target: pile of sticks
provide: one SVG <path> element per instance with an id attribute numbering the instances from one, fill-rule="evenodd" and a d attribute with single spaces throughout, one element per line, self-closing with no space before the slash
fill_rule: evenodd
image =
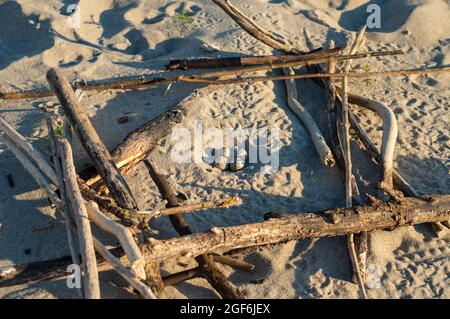
<path id="1" fill-rule="evenodd" d="M 349 251 L 361 297 L 366 298 L 365 277 L 368 231 L 425 223 L 431 223 L 438 234 L 450 227 L 450 195 L 421 197 L 417 193 L 394 168 L 393 162 L 397 130 L 397 122 L 393 112 L 382 103 L 349 92 L 348 77 L 405 74 L 444 73 L 450 69 L 391 71 L 367 73 L 350 72 L 352 59 L 402 54 L 402 51 L 356 53 L 364 39 L 365 27 L 360 31 L 346 53 L 342 48 L 315 49 L 306 30 L 305 39 L 310 51 L 306 53 L 290 45 L 288 41 L 261 28 L 227 0 L 212 0 L 248 33 L 283 54 L 274 56 L 173 60 L 166 67 L 170 70 L 183 70 L 182 75 L 109 81 L 71 86 L 60 70 L 52 69 L 46 74 L 51 90 L 0 93 L 2 99 L 35 98 L 55 95 L 64 109 L 66 123 L 62 139 L 57 137 L 53 115 L 44 108 L 52 149 L 51 162 L 0 116 L 0 127 L 7 147 L 47 194 L 53 204 L 65 219 L 70 256 L 54 260 L 15 266 L 0 270 L 0 287 L 55 279 L 67 276 L 66 267 L 70 264 L 82 265 L 83 287 L 77 291 L 84 298 L 100 298 L 99 271 L 108 267 L 114 269 L 143 298 L 164 298 L 164 287 L 202 276 L 222 298 L 243 298 L 241 294 L 217 266 L 223 264 L 249 272 L 255 271 L 255 266 L 230 256 L 235 250 L 307 238 L 347 235 Z M 200 98 L 211 93 L 218 85 L 285 80 L 288 105 L 304 124 L 321 161 L 327 167 L 338 166 L 342 173 L 346 191 L 346 207 L 308 214 L 268 213 L 263 222 L 233 227 L 214 228 L 207 232 L 194 234 L 182 214 L 210 208 L 225 208 L 239 203 L 236 197 L 197 203 L 185 204 L 148 156 L 160 140 L 171 132 L 172 128 L 196 110 Z M 176 81 L 208 84 L 192 93 L 173 108 L 128 135 L 122 143 L 110 153 L 102 142 L 80 102 L 79 90 L 134 89 Z M 352 168 L 352 158 L 350 150 L 350 127 L 354 130 L 364 148 L 379 167 L 379 198 L 360 194 Z M 319 80 L 328 98 L 326 109 L 328 120 L 328 133 L 325 137 L 312 117 L 299 102 L 295 79 L 312 78 Z M 131 168 L 143 160 L 150 175 L 161 195 L 161 206 L 152 211 L 141 211 L 124 177 Z M 375 146 L 359 123 L 349 104 L 354 104 L 374 112 L 383 120 L 383 138 L 380 152 Z M 75 170 L 71 148 L 72 134 L 77 136 L 99 175 L 83 180 Z M 149 225 L 150 219 L 167 216 L 180 237 L 166 240 L 156 239 Z M 194 258 L 198 266 L 163 277 L 160 270 L 160 262 L 181 258 Z M 117 239 L 121 246 L 109 249 L 91 234 L 91 222 Z M 245 74 L 282 68 L 283 76 L 241 77 Z M 217 71 L 189 74 L 189 69 L 202 69 L 221 68 Z M 307 66 L 309 73 L 296 75 L 295 68 Z M 336 72 L 336 65 L 343 62 L 343 72 Z M 340 86 L 332 78 L 340 78 Z"/>

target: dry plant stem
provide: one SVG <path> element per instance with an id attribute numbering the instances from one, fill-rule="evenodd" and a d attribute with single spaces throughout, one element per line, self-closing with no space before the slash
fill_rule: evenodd
<path id="1" fill-rule="evenodd" d="M 349 56 L 344 55 L 334 57 L 330 52 L 328 57 L 311 59 L 298 57 L 298 61 L 265 65 L 247 66 L 218 71 L 209 72 L 194 74 L 185 74 L 173 76 L 158 77 L 146 75 L 140 76 L 134 79 L 110 79 L 99 82 L 89 81 L 79 87 L 84 91 L 124 90 L 131 89 L 139 89 L 156 86 L 156 85 L 177 82 L 192 82 L 196 79 L 199 84 L 202 79 L 219 77 L 224 76 L 237 76 L 245 73 L 270 70 L 288 67 L 298 67 L 305 64 L 312 64 L 325 63 L 331 60 L 344 60 L 384 56 L 399 54 L 404 54 L 401 50 L 396 51 L 390 51 L 370 52 Z M 0 99 L 24 99 L 33 98 L 33 99 L 53 96 L 56 94 L 51 90 L 38 91 L 30 90 L 31 91 L 7 92 L 0 92 Z M 365 72 L 364 76 L 367 76 Z"/>
<path id="2" fill-rule="evenodd" d="M 350 78 L 362 78 L 379 76 L 402 75 L 417 75 L 450 73 L 450 68 L 443 68 L 439 69 L 432 69 L 418 70 L 420 69 L 403 70 L 383 71 L 362 73 L 360 72 L 349 72 L 327 73 L 311 73 L 295 75 L 271 76 L 250 77 L 219 80 L 210 79 L 188 78 L 182 78 L 178 80 L 180 82 L 221 85 L 230 84 L 253 83 L 271 81 L 280 81 L 290 79 L 326 78 L 341 78 L 345 77 Z M 284 67 L 288 67 L 288 65 L 284 65 Z"/>
<path id="3" fill-rule="evenodd" d="M 440 196 L 433 196 L 427 199 L 409 198 L 403 198 L 401 204 L 386 203 L 381 201 L 373 203 L 369 206 L 358 206 L 350 208 L 340 208 L 318 213 L 297 214 L 284 218 L 270 220 L 258 223 L 224 228 L 216 227 L 207 232 L 194 234 L 166 240 L 149 239 L 148 243 L 142 247 L 144 255 L 147 260 L 156 260 L 160 261 L 183 256 L 196 256 L 208 253 L 229 251 L 242 248 L 272 244 L 294 240 L 309 238 L 319 238 L 344 235 L 366 231 L 380 230 L 425 223 L 447 221 L 450 217 L 450 194 Z"/>
<path id="4" fill-rule="evenodd" d="M 0 128 L 9 138 L 12 141 L 21 149 L 28 154 L 28 156 L 34 160 L 38 166 L 41 171 L 57 186 L 57 178 L 53 170 L 47 161 L 46 157 L 37 149 L 30 143 L 19 133 L 8 123 L 0 115 Z"/>
<path id="5" fill-rule="evenodd" d="M 237 57 L 215 58 L 186 59 L 180 60 L 181 59 L 171 60 L 167 66 L 166 64 L 166 69 L 174 70 L 179 69 L 183 70 L 190 69 L 224 68 L 251 66 L 270 64 L 291 62 L 296 61 L 307 61 L 325 57 L 336 56 L 340 53 L 340 49 L 336 48 L 337 49 L 330 50 L 306 52 L 299 55 L 277 55 L 257 56 Z"/>
<path id="6" fill-rule="evenodd" d="M 142 211 L 130 212 L 131 215 L 139 217 L 144 217 L 148 219 L 151 219 L 162 216 L 166 216 L 184 213 L 189 213 L 194 212 L 205 209 L 227 207 L 234 205 L 237 200 L 235 197 L 229 197 L 219 200 L 214 200 L 196 203 L 186 204 L 175 207 L 163 208 L 158 210 L 152 211 Z"/>
<path id="7" fill-rule="evenodd" d="M 93 201 L 89 201 L 86 207 L 89 219 L 102 230 L 116 237 L 119 241 L 129 261 L 131 270 L 134 276 L 142 280 L 146 280 L 145 266 L 145 262 L 141 253 L 129 229 L 105 216 L 99 209 L 97 204 Z"/>
<path id="8" fill-rule="evenodd" d="M 295 80 L 289 79 L 285 81 L 287 92 L 287 103 L 290 108 L 297 116 L 302 122 L 306 128 L 322 163 L 323 164 L 328 167 L 331 167 L 335 165 L 335 160 L 331 151 L 325 141 L 319 128 L 309 113 L 298 101 L 297 89 L 295 84 Z M 288 69 L 283 69 L 284 73 L 288 75 L 296 74 L 292 68 L 286 68 Z"/>
<path id="9" fill-rule="evenodd" d="M 201 255 L 194 259 L 199 265 L 199 269 L 201 273 L 210 284 L 220 295 L 223 299 L 241 299 L 242 297 L 239 292 L 228 280 L 214 264 L 211 256 L 205 255 Z M 163 198 L 167 200 L 169 207 L 175 207 L 179 206 L 179 201 L 165 177 L 158 172 L 153 164 L 150 161 L 146 160 L 144 162 L 152 178 L 159 190 Z M 176 231 L 178 232 L 180 236 L 186 236 L 192 234 L 192 231 L 181 214 L 174 215 L 170 215 L 169 218 Z"/>
<path id="10" fill-rule="evenodd" d="M 65 224 L 70 254 L 72 259 L 72 263 L 76 265 L 82 265 L 79 257 L 79 250 L 77 247 L 78 242 L 76 230 L 76 225 L 73 217 L 71 214 L 68 204 L 65 187 L 63 174 L 62 171 L 62 167 L 60 159 L 58 142 L 54 130 L 54 124 L 50 114 L 44 108 L 48 132 L 51 143 L 52 156 L 59 187 L 61 200 L 63 208 L 61 212 L 65 220 Z M 81 298 L 83 298 L 83 294 L 81 289 L 77 288 L 77 292 Z"/>
<path id="11" fill-rule="evenodd" d="M 354 177 L 352 171 L 352 164 L 350 142 L 350 132 L 349 113 L 350 113 L 348 101 L 348 79 L 344 76 L 342 79 L 341 102 L 342 122 L 342 138 L 340 139 L 342 151 L 344 156 L 345 168 L 346 198 L 346 207 L 352 207 L 353 204 L 352 193 Z M 367 294 L 365 290 L 364 277 L 365 269 L 361 269 L 355 245 L 355 238 L 354 234 L 350 234 L 347 239 L 348 246 L 354 271 L 356 276 L 357 282 L 362 299 L 367 299 Z M 363 42 L 366 28 L 365 24 L 358 33 L 356 38 L 350 50 L 350 54 L 355 54 Z M 350 61 L 346 61 L 344 67 L 344 72 L 348 72 L 351 65 Z M 363 236 L 367 236 L 366 232 Z"/>
<path id="12" fill-rule="evenodd" d="M 73 161 L 72 151 L 69 142 L 65 140 L 60 141 L 64 180 L 65 178 L 66 193 L 68 200 L 76 221 L 78 231 L 78 235 L 82 260 L 84 283 L 84 294 L 87 299 L 100 299 L 100 290 L 97 265 L 91 229 L 84 201 L 78 187 L 75 169 Z"/>
<path id="13" fill-rule="evenodd" d="M 47 78 L 64 109 L 67 117 L 89 157 L 114 198 L 120 206 L 131 209 L 137 208 L 137 204 L 125 180 L 118 169 L 115 165 L 108 151 L 95 130 L 86 112 L 79 102 L 72 88 L 62 72 L 56 69 L 50 69 L 47 74 Z"/>
<path id="14" fill-rule="evenodd" d="M 50 200 L 55 206 L 58 211 L 62 212 L 63 206 L 60 200 L 55 192 L 55 188 L 47 179 L 43 174 L 31 161 L 25 154 L 22 150 L 18 148 L 14 142 L 7 136 L 4 136 L 4 143 L 17 159 L 39 185 L 43 188 Z"/>
<path id="15" fill-rule="evenodd" d="M 143 283 L 128 269 L 124 266 L 122 264 L 112 253 L 101 244 L 102 243 L 95 238 L 94 237 L 93 241 L 95 249 L 114 269 L 117 273 L 121 276 L 135 289 L 139 292 L 144 299 L 157 299 L 150 287 L 147 286 Z"/>

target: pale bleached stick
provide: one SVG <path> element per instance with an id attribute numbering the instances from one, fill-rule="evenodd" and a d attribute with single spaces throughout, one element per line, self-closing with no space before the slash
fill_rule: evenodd
<path id="1" fill-rule="evenodd" d="M 60 142 L 63 171 L 68 200 L 76 221 L 78 230 L 80 249 L 83 263 L 84 287 L 85 297 L 88 299 L 100 299 L 100 291 L 98 273 L 96 258 L 93 244 L 93 240 L 87 210 L 82 196 L 78 186 L 75 168 L 73 161 L 72 150 L 68 141 L 64 139 Z"/>
<path id="2" fill-rule="evenodd" d="M 54 125 L 53 120 L 50 113 L 44 108 L 45 116 L 48 129 L 48 135 L 50 139 L 51 143 L 52 155 L 56 175 L 58 179 L 58 183 L 59 187 L 61 200 L 62 204 L 62 209 L 61 214 L 64 216 L 69 249 L 73 264 L 78 265 L 82 265 L 79 256 L 79 251 L 77 248 L 77 240 L 76 225 L 74 220 L 70 213 L 70 210 L 68 205 L 63 176 L 57 139 L 54 130 Z M 77 288 L 77 292 L 82 299 L 83 297 L 82 290 Z"/>
<path id="3" fill-rule="evenodd" d="M 135 289 L 146 299 L 157 299 L 152 290 L 148 286 L 143 283 L 127 268 L 112 254 L 106 248 L 99 240 L 94 237 L 93 242 L 95 249 L 105 260 L 107 262 L 112 266 L 117 273 L 121 276 Z"/>
<path id="4" fill-rule="evenodd" d="M 381 157 L 382 161 L 381 164 L 383 172 L 380 187 L 382 190 L 386 190 L 389 194 L 393 189 L 393 173 L 394 167 L 393 163 L 394 159 L 394 153 L 398 131 L 397 121 L 394 113 L 391 108 L 377 101 L 354 94 L 349 94 L 348 97 L 350 103 L 359 105 L 376 113 L 383 120 L 383 132 L 381 150 Z"/>
<path id="5" fill-rule="evenodd" d="M 345 163 L 345 167 L 346 197 L 346 207 L 352 207 L 352 165 L 350 145 L 350 128 L 349 117 L 348 94 L 348 79 L 345 75 L 342 79 L 341 101 L 342 107 L 342 129 L 337 131 L 343 133 L 343 136 L 338 135 L 340 139 L 341 146 L 343 153 Z M 356 53 L 363 41 L 366 29 L 366 25 L 364 25 L 359 32 L 350 50 L 349 54 L 353 54 Z M 344 71 L 345 73 L 349 71 L 351 66 L 350 61 L 346 61 L 344 67 Z"/>
<path id="6" fill-rule="evenodd" d="M 301 120 L 308 132 L 315 148 L 319 156 L 321 161 L 325 166 L 330 167 L 335 166 L 335 161 L 334 157 L 323 136 L 319 128 L 314 120 L 306 109 L 299 103 L 298 99 L 297 90 L 294 79 L 288 79 L 285 81 L 287 92 L 287 103 L 290 108 L 297 116 Z M 291 75 L 295 74 L 293 68 L 287 68 L 283 70 L 286 75 Z"/>
<path id="7" fill-rule="evenodd" d="M 145 261 L 129 229 L 109 218 L 100 211 L 98 205 L 93 201 L 89 201 L 87 205 L 87 213 L 90 220 L 104 231 L 113 235 L 118 239 L 130 263 L 130 269 L 138 279 L 146 280 L 145 265 Z"/>
<path id="8" fill-rule="evenodd" d="M 30 143 L 19 133 L 8 123 L 0 115 L 0 129 L 3 130 L 4 134 L 8 136 L 10 140 L 14 142 L 18 147 L 28 154 L 28 156 L 34 160 L 38 166 L 41 171 L 57 186 L 57 178 L 54 171 L 48 163 L 46 157 L 37 149 Z"/>
<path id="9" fill-rule="evenodd" d="M 4 143 L 17 159 L 33 178 L 47 194 L 50 200 L 55 206 L 58 211 L 62 212 L 63 208 L 61 201 L 55 193 L 55 189 L 52 184 L 50 184 L 46 177 L 43 174 L 33 163 L 26 155 L 9 137 L 10 136 L 4 135 Z"/>
<path id="10" fill-rule="evenodd" d="M 348 208 L 353 206 L 352 192 L 353 187 L 352 182 L 354 178 L 352 171 L 352 164 L 350 144 L 350 130 L 348 96 L 348 79 L 345 75 L 342 79 L 341 101 L 342 109 L 342 129 L 338 129 L 338 133 L 342 131 L 343 135 L 342 137 L 338 134 L 341 144 L 342 151 L 344 156 L 346 184 L 346 207 Z M 347 238 L 348 247 L 360 292 L 362 298 L 367 299 L 367 294 L 365 288 L 363 276 L 364 271 L 360 267 L 355 246 L 355 236 L 351 233 Z M 356 53 L 363 41 L 367 25 L 364 25 L 358 33 L 356 38 L 350 50 L 350 54 Z M 348 72 L 351 66 L 350 61 L 346 61 L 344 67 L 344 73 Z"/>

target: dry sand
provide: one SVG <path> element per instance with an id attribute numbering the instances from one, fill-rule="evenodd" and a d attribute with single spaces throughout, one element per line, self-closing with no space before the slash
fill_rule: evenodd
<path id="1" fill-rule="evenodd" d="M 219 55 L 201 50 L 202 43 L 219 48 L 223 56 L 242 54 L 262 55 L 274 52 L 244 32 L 211 1 L 113 0 L 81 1 L 81 29 L 71 29 L 64 12 L 72 1 L 49 0 L 43 1 L 0 1 L 0 90 L 38 89 L 46 86 L 45 74 L 49 67 L 60 67 L 72 79 L 98 79 L 129 75 L 158 73 L 170 58 Z M 151 156 L 173 183 L 193 201 L 218 198 L 227 194 L 237 194 L 243 199 L 243 206 L 185 215 L 195 231 L 207 230 L 213 226 L 237 225 L 261 220 L 265 212 L 276 210 L 299 212 L 344 206 L 344 185 L 336 168 L 328 169 L 320 164 L 305 128 L 287 107 L 284 84 L 268 82 L 223 87 L 199 102 L 195 113 L 183 125 L 191 128 L 200 119 L 206 127 L 229 128 L 254 126 L 261 129 L 275 127 L 281 130 L 280 170 L 273 175 L 260 173 L 261 164 L 256 164 L 238 172 L 223 172 L 205 163 L 168 165 L 172 139 L 166 138 Z M 287 37 L 304 49 L 303 28 L 309 30 L 317 47 L 332 39 L 339 45 L 344 46 L 349 33 L 357 31 L 367 15 L 365 9 L 368 3 L 380 4 L 382 9 L 382 28 L 369 33 L 360 51 L 403 49 L 407 55 L 383 59 L 360 60 L 354 63 L 356 69 L 369 62 L 371 70 L 450 66 L 450 2 L 446 0 L 395 0 L 385 1 L 343 0 L 287 1 L 242 0 L 235 3 L 258 23 Z M 360 80 L 350 81 L 351 92 L 379 99 L 393 109 L 398 119 L 399 133 L 395 163 L 401 173 L 422 194 L 449 194 L 450 188 L 449 75 L 376 78 L 369 87 Z M 305 240 L 262 248 L 244 258 L 257 264 L 257 272 L 251 275 L 223 267 L 232 280 L 249 298 L 354 298 L 358 296 L 357 286 L 351 282 L 351 265 L 344 237 L 313 241 Z M 427 224 L 388 231 L 376 231 L 370 235 L 370 262 L 373 276 L 379 274 L 380 286 L 367 290 L 371 298 L 450 298 L 450 237 L 435 238 Z M 64 225 L 58 220 L 55 227 L 40 231 L 35 230 L 50 225 L 54 214 L 43 194 L 0 140 L 0 267 L 54 258 L 68 254 Z M 193 90 L 193 85 L 176 84 L 137 91 L 92 92 L 84 94 L 83 103 L 104 141 L 111 150 L 131 131 L 174 105 Z M 51 98 L 39 100 L 0 101 L 0 113 L 40 149 L 48 151 L 44 118 L 38 106 L 42 103 L 56 104 L 56 99 Z M 74 298 L 77 294 L 65 286 L 65 279 L 59 281 L 0 289 L 0 298 Z M 151 208 L 158 203 L 158 193 L 142 163 L 126 176 L 142 207 Z M 298 80 L 297 85 L 301 102 L 311 113 L 322 129 L 326 128 L 323 112 L 325 101 L 321 89 L 310 80 Z M 362 192 L 374 193 L 374 167 L 354 143 L 354 166 Z M 167 290 L 171 298 L 208 298 L 216 296 L 203 279 L 196 279 Z M 120 287 L 122 283 L 111 271 L 101 274 L 103 297 L 135 298 Z M 381 121 L 368 111 L 355 110 L 377 146 L 381 140 Z M 154 224 L 161 238 L 176 236 L 167 219 L 159 219 Z M 78 144 L 76 152 L 77 167 L 81 168 L 89 163 Z M 185 8 L 191 17 L 186 23 L 174 17 Z M 131 118 L 126 124 L 118 124 L 117 119 L 125 114 Z M 6 177 L 11 173 L 16 187 L 9 187 Z M 172 272 L 183 268 L 165 265 L 165 270 Z"/>

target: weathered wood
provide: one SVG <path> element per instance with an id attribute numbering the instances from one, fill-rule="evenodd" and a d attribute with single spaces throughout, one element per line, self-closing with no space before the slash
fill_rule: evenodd
<path id="1" fill-rule="evenodd" d="M 284 217 L 254 224 L 223 228 L 216 228 L 208 232 L 191 235 L 167 240 L 150 239 L 144 247 L 145 259 L 156 260 L 163 260 L 185 256 L 194 256 L 206 253 L 214 253 L 218 251 L 230 251 L 306 238 L 318 238 L 343 235 L 364 231 L 379 230 L 412 225 L 437 221 L 445 221 L 450 219 L 450 194 L 440 196 L 430 196 L 426 199 L 410 198 L 402 198 L 402 204 L 396 204 L 380 202 L 374 203 L 370 206 L 354 207 L 350 209 L 341 208 L 318 213 L 294 215 L 282 212 L 277 214 Z M 66 256 L 53 260 L 36 262 L 8 267 L 0 268 L 0 287 L 4 287 L 58 279 L 67 276 L 66 269 L 71 263 L 71 256 Z M 119 247 L 109 251 L 118 258 L 124 256 L 123 250 Z M 99 266 L 104 266 L 104 261 L 98 257 Z"/>
<path id="2" fill-rule="evenodd" d="M 213 261 L 219 263 L 238 269 L 248 272 L 255 272 L 256 268 L 255 265 L 249 263 L 229 256 L 220 255 L 212 254 Z"/>
<path id="3" fill-rule="evenodd" d="M 194 257 L 202 254 L 228 251 L 240 248 L 273 244 L 294 240 L 309 238 L 318 238 L 344 235 L 366 231 L 380 230 L 425 223 L 444 221 L 450 219 L 450 194 L 441 196 L 432 196 L 427 199 L 409 198 L 403 198 L 400 204 L 389 203 L 378 201 L 368 206 L 355 206 L 351 208 L 340 208 L 317 213 L 301 214 L 279 219 L 271 219 L 263 222 L 239 226 L 220 228 L 216 227 L 205 233 L 201 233 L 165 240 L 149 239 L 148 243 L 142 247 L 144 255 L 147 260 L 155 260 L 159 261 L 184 256 L 190 256 Z"/>
<path id="4" fill-rule="evenodd" d="M 212 68 L 253 66 L 258 65 L 280 63 L 284 63 L 296 61 L 306 61 L 314 59 L 339 55 L 340 51 L 339 47 L 332 50 L 314 51 L 303 53 L 300 55 L 279 55 L 257 56 L 234 57 L 216 58 L 185 59 L 176 59 L 170 61 L 166 68 L 171 70 L 182 69 L 199 69 Z"/>
<path id="5" fill-rule="evenodd" d="M 210 284 L 220 295 L 223 299 L 241 299 L 242 297 L 237 288 L 233 286 L 217 267 L 214 265 L 212 257 L 207 255 L 200 255 L 195 258 L 196 262 L 198 263 L 200 272 Z M 176 207 L 180 205 L 179 200 L 164 176 L 159 173 L 154 165 L 149 160 L 145 160 L 144 162 L 152 178 L 159 190 L 163 198 L 168 201 L 168 207 Z M 180 236 L 186 236 L 193 233 L 191 229 L 181 214 L 169 215 L 170 221 Z"/>
<path id="6" fill-rule="evenodd" d="M 94 245 L 96 250 L 114 269 L 117 273 L 121 276 L 135 289 L 140 293 L 143 298 L 148 299 L 157 299 L 150 287 L 147 286 L 143 283 L 128 269 L 112 254 L 101 244 L 101 242 L 94 238 Z"/>
<path id="7" fill-rule="evenodd" d="M 49 112 L 44 108 L 49 137 L 51 144 L 51 149 L 54 167 L 55 169 L 55 174 L 58 180 L 61 201 L 62 203 L 62 209 L 61 213 L 64 217 L 69 249 L 72 259 L 72 263 L 76 265 L 82 265 L 79 256 L 78 241 L 76 229 L 76 224 L 74 218 L 71 213 L 68 203 L 62 169 L 60 150 L 57 138 L 55 133 L 53 120 Z M 77 287 L 77 292 L 82 299 L 84 297 L 81 289 Z"/>
<path id="8" fill-rule="evenodd" d="M 225 199 L 221 199 L 181 205 L 180 206 L 163 208 L 151 211 L 142 211 L 130 212 L 130 215 L 139 217 L 143 217 L 147 219 L 151 219 L 162 216 L 168 216 L 177 214 L 188 213 L 192 213 L 201 210 L 209 209 L 214 208 L 227 208 L 236 205 L 239 200 L 237 196 L 227 197 Z"/>
<path id="9" fill-rule="evenodd" d="M 297 61 L 264 65 L 248 66 L 240 67 L 219 71 L 207 72 L 195 74 L 183 74 L 174 76 L 170 74 L 165 76 L 141 75 L 134 78 L 126 78 L 108 79 L 97 81 L 87 81 L 72 87 L 74 90 L 79 89 L 83 91 L 123 90 L 132 89 L 140 89 L 169 83 L 180 82 L 188 82 L 201 83 L 201 79 L 214 78 L 224 76 L 237 76 L 246 73 L 260 71 L 265 71 L 288 67 L 297 67 L 306 64 L 312 64 L 325 63 L 333 59 L 342 60 L 356 59 L 391 55 L 396 54 L 405 54 L 400 50 L 395 51 L 386 51 L 370 52 L 349 56 L 342 55 L 337 57 L 333 57 L 310 59 L 306 61 Z M 21 99 L 50 97 L 56 94 L 51 90 L 44 90 L 40 91 L 30 90 L 31 91 L 7 92 L 0 92 L 0 99 Z M 437 69 L 431 72 L 449 72 L 444 69 Z M 361 76 L 367 76 L 367 72 L 365 74 Z"/>
<path id="10" fill-rule="evenodd" d="M 335 166 L 335 161 L 334 157 L 323 136 L 318 126 L 307 110 L 299 103 L 296 85 L 294 79 L 289 79 L 285 81 L 287 92 L 287 103 L 289 107 L 294 113 L 301 121 L 304 125 L 309 134 L 312 141 L 315 149 L 323 165 L 330 167 Z M 290 75 L 295 74 L 294 70 L 290 68 L 283 69 L 285 74 Z"/>
<path id="11" fill-rule="evenodd" d="M 145 261 L 129 229 L 122 225 L 110 219 L 100 211 L 97 204 L 93 201 L 89 201 L 87 205 L 87 213 L 90 220 L 102 230 L 116 237 L 120 243 L 127 256 L 132 274 L 139 279 L 144 280 L 146 279 L 145 266 Z"/>
<path id="12" fill-rule="evenodd" d="M 120 206 L 131 209 L 137 208 L 137 204 L 125 180 L 116 166 L 111 156 L 95 130 L 86 112 L 80 104 L 73 90 L 68 81 L 60 70 L 54 69 L 50 69 L 47 73 L 47 78 L 64 109 L 67 117 L 89 157 L 108 188 L 111 194 Z"/>
<path id="13" fill-rule="evenodd" d="M 190 269 L 185 270 L 180 272 L 169 275 L 163 278 L 164 284 L 166 287 L 169 286 L 173 286 L 182 282 L 202 276 L 198 267 L 197 266 L 196 268 Z"/>
<path id="14" fill-rule="evenodd" d="M 75 167 L 73 161 L 72 151 L 69 142 L 63 139 L 60 143 L 64 178 L 66 193 L 69 203 L 71 209 L 77 225 L 80 250 L 82 257 L 82 261 L 84 285 L 84 296 L 88 299 L 100 299 L 100 291 L 97 264 L 93 243 L 92 234 L 87 212 L 81 193 L 79 190 L 76 177 Z"/>
<path id="15" fill-rule="evenodd" d="M 338 116 L 339 122 L 342 118 L 342 123 L 337 123 L 338 129 L 338 135 L 340 142 L 342 152 L 344 156 L 345 170 L 346 207 L 348 208 L 353 206 L 353 196 L 352 196 L 354 185 L 356 186 L 355 179 L 352 170 L 352 164 L 350 140 L 350 131 L 349 114 L 350 112 L 348 100 L 348 80 L 345 76 L 342 78 L 341 103 L 341 108 L 337 109 L 342 113 Z M 353 267 L 360 294 L 363 299 L 367 299 L 367 293 L 365 289 L 365 283 L 364 279 L 365 269 L 361 269 L 360 264 L 356 250 L 355 239 L 354 234 L 350 234 L 347 238 L 347 243 Z M 350 49 L 350 54 L 355 54 L 358 50 L 363 42 L 366 29 L 366 25 L 364 25 L 358 33 Z M 351 61 L 346 61 L 344 65 L 344 72 L 349 72 L 351 65 Z M 367 236 L 367 232 L 364 232 L 363 236 Z"/>

